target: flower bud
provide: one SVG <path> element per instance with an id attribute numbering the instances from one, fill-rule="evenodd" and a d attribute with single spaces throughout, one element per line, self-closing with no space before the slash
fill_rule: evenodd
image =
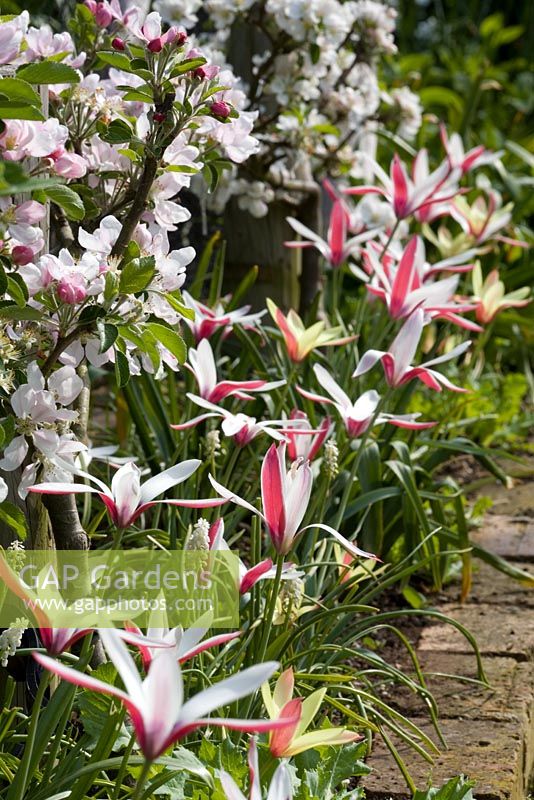
<path id="1" fill-rule="evenodd" d="M 16 265 L 23 266 L 31 262 L 34 258 L 34 254 L 30 247 L 22 245 L 17 245 L 12 249 L 11 257 Z"/>
<path id="2" fill-rule="evenodd" d="M 231 112 L 231 106 L 223 101 L 215 101 L 210 105 L 210 109 L 213 115 L 224 119 L 228 118 Z"/>
<path id="3" fill-rule="evenodd" d="M 166 114 L 161 112 L 154 112 L 153 117 L 154 121 L 158 123 L 160 123 L 164 122 L 166 118 Z"/>
<path id="4" fill-rule="evenodd" d="M 113 19 L 113 15 L 107 3 L 97 3 L 95 14 L 94 14 L 97 25 L 103 28 L 107 27 L 111 23 Z"/>
<path id="5" fill-rule="evenodd" d="M 162 50 L 163 46 L 163 42 L 162 37 L 157 37 L 149 42 L 147 46 L 148 50 L 153 53 L 158 53 Z"/>
<path id="6" fill-rule="evenodd" d="M 62 302 L 73 305 L 86 299 L 87 293 L 85 287 L 72 281 L 68 278 L 64 278 L 59 281 L 57 288 L 57 294 Z"/>
<path id="7" fill-rule="evenodd" d="M 114 50 L 120 51 L 124 51 L 126 49 L 126 45 L 124 41 L 120 37 L 116 37 L 112 40 L 111 44 Z"/>
<path id="8" fill-rule="evenodd" d="M 207 79 L 211 79 L 217 76 L 220 70 L 219 66 L 211 65 L 204 65 L 195 69 L 193 72 L 194 77 L 196 77 L 202 80 Z"/>

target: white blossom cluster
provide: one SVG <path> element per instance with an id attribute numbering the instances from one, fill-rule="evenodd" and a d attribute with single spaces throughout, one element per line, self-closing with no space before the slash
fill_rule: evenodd
<path id="1" fill-rule="evenodd" d="M 377 65 L 381 56 L 396 53 L 394 38 L 396 12 L 390 5 L 374 0 L 269 0 L 259 3 L 251 0 L 158 0 L 153 5 L 168 20 L 195 30 L 195 37 L 214 63 L 224 66 L 228 63 L 236 63 L 243 91 L 237 93 L 234 86 L 232 101 L 240 108 L 255 116 L 255 134 L 261 144 L 244 168 L 235 167 L 209 202 L 215 211 L 222 211 L 230 196 L 235 195 L 239 207 L 258 217 L 266 216 L 270 202 L 296 184 L 319 178 L 326 173 L 347 172 L 347 165 L 355 161 L 365 132 L 372 129 L 382 102 L 397 122 L 397 134 L 408 139 L 413 138 L 421 125 L 421 109 L 418 98 L 405 86 L 388 94 L 380 90 L 377 75 Z M 244 47 L 252 43 L 253 70 L 247 75 L 240 67 L 238 40 Z M 349 168 L 349 176 L 359 177 L 357 165 L 354 172 Z M 304 176 L 302 168 L 303 155 L 307 163 Z"/>

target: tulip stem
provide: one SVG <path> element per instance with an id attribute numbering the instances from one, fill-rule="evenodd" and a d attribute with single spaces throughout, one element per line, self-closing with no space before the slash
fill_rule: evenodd
<path id="1" fill-rule="evenodd" d="M 348 480 L 345 486 L 340 504 L 333 527 L 337 530 L 341 524 L 351 492 L 353 485 L 366 445 L 375 423 L 381 411 L 389 400 L 392 390 L 390 389 L 380 399 L 376 407 L 367 429 L 363 433 L 358 450 L 354 457 Z"/>
<path id="2" fill-rule="evenodd" d="M 148 777 L 150 769 L 152 765 L 152 761 L 148 760 L 145 760 L 134 790 L 130 796 L 130 800 L 139 800 L 142 796 L 144 787 Z"/>
<path id="3" fill-rule="evenodd" d="M 278 554 L 276 561 L 276 572 L 275 577 L 272 583 L 268 607 L 266 608 L 264 636 L 263 636 L 258 663 L 263 663 L 268 646 L 276 607 L 276 602 L 278 597 L 281 581 L 284 562 L 284 555 Z"/>
<path id="4" fill-rule="evenodd" d="M 23 756 L 18 769 L 16 781 L 13 785 L 14 791 L 12 796 L 12 800 L 22 800 L 25 794 L 29 770 L 36 738 L 38 724 L 42 705 L 44 697 L 49 681 L 49 674 L 46 670 L 42 672 L 36 695 L 34 699 Z"/>
<path id="5" fill-rule="evenodd" d="M 398 227 L 400 223 L 400 219 L 396 219 L 396 221 L 386 242 L 383 248 L 379 257 L 379 261 L 382 261 L 394 237 Z"/>

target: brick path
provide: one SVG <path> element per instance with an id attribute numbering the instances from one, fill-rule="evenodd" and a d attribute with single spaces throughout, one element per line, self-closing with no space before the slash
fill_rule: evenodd
<path id="1" fill-rule="evenodd" d="M 417 651 L 428 685 L 438 703 L 441 727 L 447 744 L 431 766 L 399 740 L 393 740 L 407 765 L 418 789 L 440 784 L 461 773 L 478 782 L 473 792 L 477 800 L 526 800 L 529 789 L 529 776 L 534 777 L 534 591 L 476 560 L 477 568 L 470 597 L 464 606 L 449 601 L 435 607 L 457 620 L 476 636 L 491 690 L 449 677 L 435 677 L 429 672 L 476 677 L 476 662 L 467 640 L 450 625 L 430 624 L 424 628 L 417 645 Z M 513 516 L 513 490 L 508 497 L 506 509 L 511 515 L 489 513 L 482 528 L 472 535 L 472 541 L 506 558 L 524 571 L 534 573 L 534 519 L 529 516 Z M 364 781 L 367 800 L 406 800 L 411 797 L 401 774 L 385 746 L 377 739 L 373 752 L 367 762 L 373 771 Z M 404 713 L 419 726 L 437 743 L 436 735 L 421 700 L 405 690 L 399 689 L 394 697 Z M 531 495 L 534 499 L 534 486 L 530 484 Z"/>

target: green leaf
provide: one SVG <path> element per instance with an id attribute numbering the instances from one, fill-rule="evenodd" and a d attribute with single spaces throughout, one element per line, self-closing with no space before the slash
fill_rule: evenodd
<path id="1" fill-rule="evenodd" d="M 47 198 L 57 205 L 62 208 L 68 218 L 73 220 L 80 221 L 85 217 L 85 207 L 83 202 L 79 195 L 68 186 L 61 185 L 44 189 L 43 191 Z"/>
<path id="2" fill-rule="evenodd" d="M 426 598 L 419 592 L 411 586 L 407 585 L 402 589 L 402 593 L 404 597 L 409 604 L 412 608 L 419 609 L 424 608 L 427 604 Z"/>
<path id="3" fill-rule="evenodd" d="M 475 781 L 466 780 L 463 776 L 458 776 L 450 780 L 440 788 L 432 788 L 425 791 L 416 791 L 413 796 L 413 800 L 474 800 L 472 790 L 475 785 Z"/>
<path id="4" fill-rule="evenodd" d="M 0 318 L 10 320 L 8 321 L 31 320 L 42 320 L 43 315 L 42 311 L 28 307 L 22 307 L 25 306 L 25 302 L 21 305 L 8 305 L 0 307 Z"/>
<path id="5" fill-rule="evenodd" d="M 0 97 L 0 119 L 16 119 L 38 121 L 43 121 L 45 118 L 39 109 L 24 102 L 18 101 L 7 101 Z"/>
<path id="6" fill-rule="evenodd" d="M 200 167 L 198 168 L 185 165 L 170 165 L 165 168 L 165 172 L 174 172 L 190 174 L 196 174 L 200 171 Z"/>
<path id="7" fill-rule="evenodd" d="M 185 318 L 191 320 L 195 320 L 195 314 L 194 310 L 184 305 L 181 293 L 178 291 L 165 293 L 165 299 L 174 310 Z"/>
<path id="8" fill-rule="evenodd" d="M 115 350 L 115 373 L 117 384 L 120 388 L 126 386 L 130 378 L 130 374 L 128 361 L 125 355 L 119 350 Z"/>
<path id="9" fill-rule="evenodd" d="M 422 88 L 419 92 L 419 96 L 424 107 L 437 105 L 447 108 L 451 108 L 460 113 L 463 112 L 464 102 L 461 96 L 451 89 L 441 86 L 430 86 Z"/>
<path id="10" fill-rule="evenodd" d="M 179 64 L 174 67 L 171 73 L 170 77 L 173 78 L 195 69 L 207 63 L 206 59 L 199 57 L 200 58 L 188 59 L 184 60 Z"/>
<path id="11" fill-rule="evenodd" d="M 15 302 L 20 308 L 24 308 L 29 298 L 28 291 L 26 286 L 20 275 L 16 274 L 7 275 L 7 293 Z"/>
<path id="12" fill-rule="evenodd" d="M 98 54 L 98 59 L 102 62 L 123 71 L 130 72 L 132 71 L 131 61 L 125 54 L 117 52 L 99 51 Z"/>
<path id="13" fill-rule="evenodd" d="M 10 502 L 6 501 L 0 504 L 0 522 L 5 525 L 13 531 L 20 540 L 25 540 L 27 535 L 27 525 L 25 516 L 22 510 Z"/>
<path id="14" fill-rule="evenodd" d="M 84 308 L 80 314 L 79 318 L 79 322 L 87 325 L 105 316 L 106 312 L 101 306 L 91 305 Z"/>
<path id="15" fill-rule="evenodd" d="M 36 62 L 22 67 L 17 71 L 17 78 L 22 79 L 28 83 L 40 85 L 45 84 L 58 84 L 69 83 L 67 84 L 79 83 L 80 77 L 77 71 L 68 65 L 51 61 Z"/>
<path id="16" fill-rule="evenodd" d="M 142 292 L 151 282 L 155 273 L 155 260 L 154 256 L 135 258 L 127 262 L 123 267 L 120 272 L 119 291 L 124 294 L 128 294 Z"/>
<path id="17" fill-rule="evenodd" d="M 333 800 L 340 797 L 339 790 L 343 781 L 350 779 L 356 776 L 367 774 L 372 770 L 361 761 L 365 754 L 367 747 L 365 743 L 352 743 L 341 747 L 323 747 L 316 750 L 310 751 L 297 761 L 297 767 L 300 761 L 312 765 L 312 769 L 305 769 L 305 783 L 312 795 L 325 800 Z"/>
<path id="18" fill-rule="evenodd" d="M 118 336 L 119 332 L 116 326 L 110 323 L 103 322 L 99 322 L 98 327 L 100 342 L 100 352 L 103 353 L 113 346 Z"/>
<path id="19" fill-rule="evenodd" d="M 123 119 L 114 119 L 100 135 L 103 140 L 112 144 L 116 144 L 130 141 L 134 134 L 133 130 L 129 124 Z"/>
<path id="20" fill-rule="evenodd" d="M 116 701 L 111 697 L 93 692 L 85 691 L 79 693 L 77 703 L 80 709 L 84 730 L 93 742 L 98 741 L 108 718 L 117 705 Z M 115 669 L 111 663 L 107 662 L 100 665 L 92 672 L 92 676 L 114 686 L 117 674 Z M 130 738 L 127 728 L 123 723 L 113 748 L 118 749 L 127 745 Z"/>
<path id="21" fill-rule="evenodd" d="M 177 358 L 180 363 L 184 363 L 187 355 L 187 349 L 184 341 L 178 332 L 159 323 L 148 323 L 147 327 L 157 340 Z"/>
<path id="22" fill-rule="evenodd" d="M 41 97 L 29 83 L 18 78 L 11 78 L 7 77 L 0 79 L 0 94 L 11 101 L 20 101 L 41 107 Z"/>

